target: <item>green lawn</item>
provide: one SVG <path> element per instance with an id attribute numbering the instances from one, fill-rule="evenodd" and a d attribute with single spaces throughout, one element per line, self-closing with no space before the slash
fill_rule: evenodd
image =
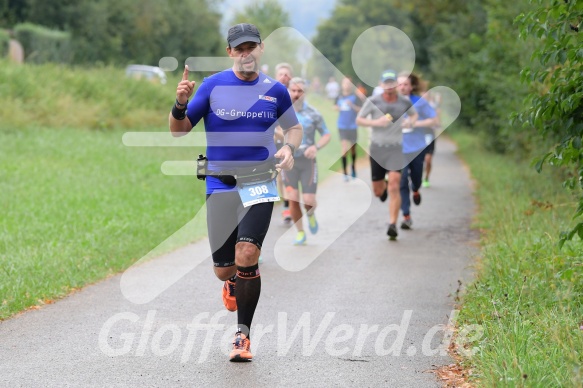
<path id="1" fill-rule="evenodd" d="M 0 222 L 0 318 L 5 318 L 40 301 L 66 295 L 70 290 L 98 280 L 125 268 L 194 217 L 204 201 L 204 186 L 193 177 L 162 175 L 159 165 L 166 160 L 188 160 L 198 153 L 191 148 L 126 147 L 122 143 L 123 130 L 105 132 L 93 130 L 30 128 L 0 132 L 0 184 L 2 216 Z M 204 228 L 200 228 L 201 233 L 192 236 L 192 240 L 200 237 Z"/>

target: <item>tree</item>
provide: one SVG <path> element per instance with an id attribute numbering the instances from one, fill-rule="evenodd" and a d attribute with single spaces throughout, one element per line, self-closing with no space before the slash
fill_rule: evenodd
<path id="1" fill-rule="evenodd" d="M 431 62 L 430 66 L 432 78 L 435 83 L 453 88 L 460 97 L 462 104 L 462 109 L 459 118 L 460 122 L 473 129 L 481 123 L 480 113 L 487 111 L 487 86 L 480 82 L 487 68 L 488 64 L 480 53 L 484 46 L 486 29 L 487 14 L 482 5 L 480 0 L 470 0 L 466 3 L 458 4 L 455 12 L 448 12 L 439 16 L 433 31 L 433 41 L 429 49 L 431 57 Z"/>
<path id="2" fill-rule="evenodd" d="M 233 18 L 231 25 L 242 23 L 250 23 L 255 25 L 259 30 L 262 37 L 267 43 L 266 51 L 262 61 L 269 69 L 273 69 L 276 64 L 282 62 L 290 63 L 294 68 L 296 75 L 299 75 L 300 62 L 298 53 L 299 49 L 299 40 L 295 37 L 289 34 L 284 30 L 276 31 L 281 28 L 290 26 L 289 14 L 283 8 L 277 0 L 255 0 L 240 11 L 236 12 Z"/>
<path id="3" fill-rule="evenodd" d="M 397 0 L 363 0 L 356 2 L 349 0 L 339 0 L 330 18 L 318 26 L 317 33 L 313 40 L 314 46 L 337 68 L 344 74 L 352 77 L 354 83 L 362 82 L 366 84 L 367 82 L 358 78 L 352 64 L 352 52 L 354 44 L 364 31 L 372 27 L 385 25 L 394 27 L 401 30 L 411 37 L 411 19 L 408 12 L 396 6 Z M 333 69 L 323 63 L 314 63 L 317 75 L 323 78 L 333 75 Z M 382 70 L 378 69 L 379 75 Z"/>
<path id="4" fill-rule="evenodd" d="M 80 64 L 124 64 L 135 62 L 156 65 L 161 57 L 172 56 L 183 60 L 190 56 L 207 56 L 216 55 L 223 49 L 224 45 L 219 29 L 221 17 L 210 0 L 170 0 L 163 2 L 152 0 L 144 0 L 140 2 L 133 0 L 53 0 L 49 2 L 42 0 L 20 0 L 26 4 L 26 21 L 54 29 L 71 32 L 72 36 L 73 56 L 73 63 Z"/>
<path id="5" fill-rule="evenodd" d="M 355 75 L 352 66 L 343 66 L 344 58 L 346 54 L 342 47 L 349 44 L 352 45 L 356 38 L 346 39 L 351 33 L 351 26 L 364 26 L 365 22 L 364 18 L 353 5 L 348 5 L 338 4 L 334 10 L 331 17 L 318 26 L 317 33 L 313 40 L 314 45 L 328 60 L 342 71 L 345 75 Z M 332 68 L 331 70 L 327 64 L 319 62 L 319 58 L 315 58 L 314 66 L 316 74 L 324 80 L 333 75 Z"/>
<path id="6" fill-rule="evenodd" d="M 564 186 L 573 191 L 578 198 L 578 206 L 573 219 L 581 218 L 583 214 L 583 95 L 583 44 L 581 29 L 583 25 L 583 3 L 570 0 L 553 0 L 550 4 L 542 0 L 529 0 L 530 4 L 535 4 L 535 9 L 519 16 L 517 20 L 521 27 L 521 36 L 525 38 L 534 36 L 540 40 L 540 45 L 534 52 L 533 56 L 543 68 L 537 69 L 528 66 L 521 73 L 523 81 L 530 83 L 534 88 L 525 101 L 525 107 L 516 117 L 526 127 L 535 127 L 542 136 L 556 140 L 554 147 L 539 158 L 535 166 L 539 172 L 544 164 L 564 167 L 573 172 L 564 182 Z M 570 231 L 561 233 L 560 246 L 577 235 L 583 240 L 583 222 L 578 222 Z"/>
<path id="7" fill-rule="evenodd" d="M 278 28 L 290 25 L 289 15 L 282 7 L 278 0 L 255 0 L 246 6 L 241 10 L 236 12 L 234 16 L 231 24 L 246 23 L 254 24 L 259 30 L 263 38 L 266 37 Z"/>
<path id="8" fill-rule="evenodd" d="M 72 14 L 77 7 L 84 7 L 89 2 L 86 0 L 56 0 L 50 1 L 40 0 L 21 0 L 21 2 L 26 4 L 26 21 L 32 23 L 44 26 L 49 28 L 63 31 L 68 29 L 71 25 Z"/>
<path id="9" fill-rule="evenodd" d="M 511 115 L 522 108 L 522 101 L 528 93 L 529 87 L 520 81 L 520 71 L 531 63 L 531 55 L 536 43 L 531 39 L 523 41 L 519 40 L 519 29 L 514 22 L 517 15 L 528 10 L 530 6 L 525 2 L 508 2 L 504 0 L 489 0 L 484 2 L 484 9 L 487 15 L 486 28 L 482 47 L 477 54 L 477 58 L 483 63 L 478 81 L 480 85 L 480 90 L 484 90 L 484 109 L 478 113 L 481 129 L 487 134 L 486 143 L 491 149 L 507 153 L 511 152 L 521 159 L 532 156 L 532 152 L 538 152 L 536 148 L 541 147 L 539 137 L 534 130 L 518 130 L 511 122 Z"/>
<path id="10" fill-rule="evenodd" d="M 25 0 L 0 0 L 0 28 L 9 28 L 16 24 L 21 23 L 26 21 L 27 11 L 27 6 Z"/>
<path id="11" fill-rule="evenodd" d="M 158 48 L 160 56 L 169 56 L 181 59 L 194 56 L 225 56 L 225 38 L 220 31 L 221 15 L 213 5 L 217 1 L 205 0 L 169 0 L 165 9 L 166 19 L 171 27 L 162 35 L 158 35 Z"/>

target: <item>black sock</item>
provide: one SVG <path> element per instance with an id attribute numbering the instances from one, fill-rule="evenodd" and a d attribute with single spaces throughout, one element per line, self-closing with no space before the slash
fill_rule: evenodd
<path id="1" fill-rule="evenodd" d="M 343 171 L 346 176 L 347 172 L 347 159 L 346 155 L 344 155 L 341 157 L 342 161 L 342 165 Z"/>
<path id="2" fill-rule="evenodd" d="M 354 149 L 353 148 L 352 157 L 352 171 L 355 171 L 356 153 L 356 150 Z"/>
<path id="3" fill-rule="evenodd" d="M 259 298 L 261 289 L 261 279 L 258 264 L 250 267 L 238 267 L 236 285 L 236 290 L 235 294 L 237 303 L 238 329 L 249 338 L 251 324 Z"/>

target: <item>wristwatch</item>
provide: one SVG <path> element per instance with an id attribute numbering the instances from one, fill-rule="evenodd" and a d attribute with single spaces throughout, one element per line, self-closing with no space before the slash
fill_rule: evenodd
<path id="1" fill-rule="evenodd" d="M 293 155 L 295 152 L 295 146 L 293 144 L 289 143 L 285 143 L 284 146 L 287 145 L 291 150 Z"/>

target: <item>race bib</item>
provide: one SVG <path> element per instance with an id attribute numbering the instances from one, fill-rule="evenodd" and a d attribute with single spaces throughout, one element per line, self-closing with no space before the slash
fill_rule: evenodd
<path id="1" fill-rule="evenodd" d="M 258 203 L 273 202 L 280 200 L 275 179 L 263 182 L 243 184 L 237 188 L 244 207 L 247 207 Z"/>
<path id="2" fill-rule="evenodd" d="M 429 145 L 433 140 L 433 135 L 431 134 L 425 134 L 425 141 L 426 145 Z"/>

